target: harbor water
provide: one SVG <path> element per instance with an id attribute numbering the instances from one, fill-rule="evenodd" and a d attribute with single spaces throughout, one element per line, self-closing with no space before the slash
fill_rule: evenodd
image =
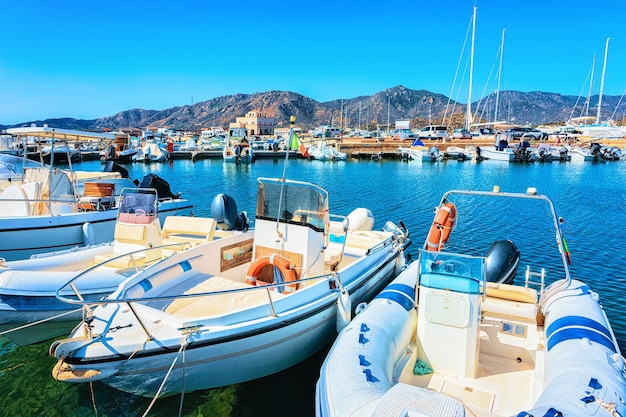
<path id="1" fill-rule="evenodd" d="M 386 221 L 403 222 L 410 231 L 413 244 L 408 251 L 415 258 L 427 235 L 433 216 L 433 210 L 444 192 L 451 189 L 492 190 L 495 185 L 504 192 L 523 192 L 530 187 L 551 198 L 559 215 L 564 219 L 562 229 L 571 253 L 571 277 L 584 281 L 599 294 L 623 353 L 626 348 L 626 317 L 623 313 L 626 300 L 621 286 L 626 284 L 626 242 L 623 229 L 626 225 L 626 164 L 622 162 L 604 163 L 546 163 L 516 164 L 494 161 L 477 162 L 449 160 L 436 163 L 362 160 L 332 163 L 291 158 L 287 163 L 286 178 L 316 183 L 328 191 L 331 213 L 347 215 L 355 207 L 369 207 L 376 219 L 375 229 L 380 229 Z M 46 355 L 51 341 L 20 348 L 0 335 L 0 416 L 142 416 L 150 406 L 151 400 L 119 392 L 100 383 L 74 385 L 57 382 L 50 376 L 55 360 Z M 313 357 L 299 365 L 275 375 L 241 384 L 157 400 L 149 414 L 155 416 L 314 416 L 314 386 L 328 345 Z M 139 164 L 127 165 L 131 178 L 141 179 L 146 173 L 154 173 L 168 181 L 174 193 L 179 192 L 193 203 L 195 216 L 210 216 L 211 200 L 221 192 L 235 198 L 239 211 L 246 211 L 253 221 L 256 201 L 256 180 L 260 177 L 282 177 L 285 167 L 283 160 L 259 160 L 250 165 L 225 164 L 220 160 L 207 159 L 198 161 L 177 160 L 161 164 Z M 514 207 L 492 212 L 493 217 L 511 216 L 522 217 L 528 229 L 534 228 L 532 215 Z M 78 163 L 74 169 L 98 171 L 104 166 L 98 161 Z"/>

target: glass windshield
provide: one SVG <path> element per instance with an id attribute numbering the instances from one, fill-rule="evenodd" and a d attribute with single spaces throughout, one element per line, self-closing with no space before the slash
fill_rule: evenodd
<path id="1" fill-rule="evenodd" d="M 281 181 L 277 179 L 259 179 L 256 214 L 256 219 L 261 219 L 301 224 L 311 227 L 319 231 L 324 230 L 325 224 L 328 220 L 328 196 L 326 191 L 310 183 L 290 181 Z"/>

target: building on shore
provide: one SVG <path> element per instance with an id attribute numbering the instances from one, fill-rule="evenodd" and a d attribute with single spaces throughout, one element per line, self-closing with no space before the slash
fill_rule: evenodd
<path id="1" fill-rule="evenodd" d="M 265 117 L 257 110 L 248 112 L 244 117 L 237 117 L 235 122 L 231 123 L 229 127 L 243 127 L 247 128 L 250 135 L 274 135 L 274 117 Z"/>

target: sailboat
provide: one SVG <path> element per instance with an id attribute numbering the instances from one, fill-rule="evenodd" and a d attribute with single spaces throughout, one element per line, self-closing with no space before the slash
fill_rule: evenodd
<path id="1" fill-rule="evenodd" d="M 581 130 L 583 136 L 588 136 L 597 139 L 624 139 L 624 132 L 608 121 L 604 122 L 601 122 L 601 111 L 606 70 L 610 37 L 606 39 L 603 67 L 601 78 L 600 87 L 597 110 L 595 122 L 591 123 L 587 123 L 593 119 L 593 117 L 583 117 L 572 119 L 571 122 Z"/>

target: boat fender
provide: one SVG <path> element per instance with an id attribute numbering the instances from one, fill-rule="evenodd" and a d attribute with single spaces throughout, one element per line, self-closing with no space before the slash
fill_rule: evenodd
<path id="1" fill-rule="evenodd" d="M 257 278 L 261 270 L 268 265 L 271 265 L 279 270 L 285 283 L 292 282 L 297 280 L 296 272 L 290 260 L 287 258 L 278 254 L 272 254 L 270 255 L 262 256 L 253 261 L 248 269 L 246 276 L 246 283 L 255 286 L 264 284 L 262 280 L 257 281 Z M 284 293 L 290 293 L 296 291 L 298 287 L 298 283 L 293 283 L 284 285 Z M 275 281 L 271 283 L 276 283 Z"/>
<path id="2" fill-rule="evenodd" d="M 336 327 L 337 333 L 340 333 L 342 329 L 346 327 L 350 323 L 351 319 L 351 300 L 348 291 L 343 287 L 340 292 L 339 296 L 337 300 L 337 304 Z"/>
<path id="3" fill-rule="evenodd" d="M 364 311 L 367 307 L 368 304 L 366 302 L 362 302 L 358 304 L 355 309 L 355 314 L 357 315 Z"/>
<path id="4" fill-rule="evenodd" d="M 441 250 L 448 241 L 451 232 L 456 223 L 456 206 L 452 203 L 445 203 L 438 210 L 428 235 L 426 250 L 437 251 Z"/>
<path id="5" fill-rule="evenodd" d="M 88 222 L 85 222 L 82 227 L 83 236 L 83 240 L 84 244 L 88 246 L 92 246 L 96 244 L 94 227 L 92 223 Z"/>

